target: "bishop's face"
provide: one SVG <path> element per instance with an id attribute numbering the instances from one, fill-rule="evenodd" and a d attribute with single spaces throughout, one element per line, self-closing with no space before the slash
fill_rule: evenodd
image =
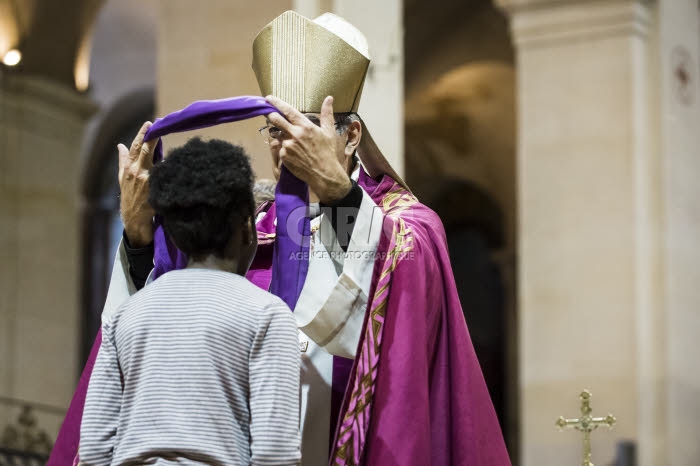
<path id="1" fill-rule="evenodd" d="M 275 127 L 266 118 L 268 136 L 267 141 L 270 147 L 273 165 L 273 174 L 277 182 L 279 179 L 282 163 L 279 156 L 283 141 L 290 137 L 287 133 L 280 129 Z M 350 134 L 353 124 L 350 127 L 341 131 L 336 131 L 335 135 L 336 151 L 336 155 L 339 162 L 350 171 L 352 163 L 350 163 L 354 152 L 354 148 L 348 148 L 348 142 L 353 136 Z M 320 126 L 319 113 L 306 113 L 305 116 L 315 125 Z M 359 122 L 355 122 L 356 126 L 360 127 Z M 336 122 L 336 128 L 339 126 Z M 312 198 L 316 197 L 312 195 Z"/>

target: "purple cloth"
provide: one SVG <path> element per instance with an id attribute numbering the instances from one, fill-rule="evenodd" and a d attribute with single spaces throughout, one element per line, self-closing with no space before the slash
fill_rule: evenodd
<path id="1" fill-rule="evenodd" d="M 293 176 L 286 167 L 282 166 L 279 180 L 276 187 L 275 201 L 277 220 L 272 266 L 272 279 L 269 291 L 283 300 L 293 312 L 303 287 L 308 270 L 310 239 L 310 222 L 308 214 L 308 202 L 309 196 L 307 184 Z"/>
<path id="2" fill-rule="evenodd" d="M 156 120 L 146 133 L 144 140 L 151 140 L 169 134 L 214 126 L 220 124 L 243 120 L 279 111 L 263 98 L 258 96 L 240 96 L 226 99 L 197 101 L 182 109 Z M 162 151 L 159 159 L 162 159 Z"/>
<path id="3" fill-rule="evenodd" d="M 197 101 L 186 107 L 156 120 L 146 133 L 144 140 L 149 141 L 173 133 L 188 131 L 251 118 L 279 111 L 262 97 L 250 96 L 242 96 L 233 98 L 205 101 Z M 163 229 L 162 220 L 157 216 L 155 220 L 154 231 L 154 279 L 168 271 L 187 267 L 187 256 L 177 249 L 173 243 L 169 241 Z M 163 157 L 162 141 L 158 141 L 154 155 L 154 163 L 162 161 Z M 296 179 L 289 172 L 287 176 Z"/>
<path id="4" fill-rule="evenodd" d="M 273 255 L 270 291 L 282 299 L 293 310 L 303 287 L 308 269 L 308 255 L 310 240 L 310 223 L 308 215 L 308 188 L 306 184 L 294 176 L 283 165 L 276 189 L 275 202 L 277 209 L 276 237 Z M 277 112 L 276 108 L 260 97 L 245 96 L 220 100 L 196 102 L 183 109 L 156 120 L 146 133 L 144 140 L 151 140 L 172 133 L 192 130 Z M 187 257 L 167 238 L 160 218 L 156 217 L 154 235 L 154 279 L 170 270 L 184 268 L 187 264 Z M 154 164 L 163 159 L 162 140 L 158 142 L 154 156 Z"/>
<path id="5" fill-rule="evenodd" d="M 89 381 L 101 343 L 101 328 L 98 332 L 72 400 L 47 464 L 47 466 L 74 466 L 78 464 L 78 450 L 80 434 L 80 427 Z"/>

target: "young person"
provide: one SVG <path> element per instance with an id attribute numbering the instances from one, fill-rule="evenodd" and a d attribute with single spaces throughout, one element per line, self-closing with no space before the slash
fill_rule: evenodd
<path id="1" fill-rule="evenodd" d="M 290 310 L 280 299 L 260 289 L 244 278 L 256 249 L 256 235 L 254 223 L 253 176 L 248 160 L 242 149 L 220 140 L 203 141 L 195 137 L 151 169 L 149 200 L 157 215 L 162 216 L 165 231 L 189 259 L 187 268 L 168 272 L 129 298 L 103 326 L 102 343 L 89 384 L 82 423 L 79 454 L 82 465 L 294 465 L 300 463 L 299 402 L 300 349 L 296 323 Z"/>

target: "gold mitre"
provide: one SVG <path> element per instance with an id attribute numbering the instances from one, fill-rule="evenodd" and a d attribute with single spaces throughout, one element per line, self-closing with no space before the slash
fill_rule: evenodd
<path id="1" fill-rule="evenodd" d="M 357 112 L 363 87 L 370 61 L 366 39 L 359 30 L 339 16 L 329 13 L 320 16 L 313 21 L 293 11 L 287 11 L 276 18 L 259 32 L 253 43 L 253 60 L 252 64 L 262 95 L 273 95 L 287 102 L 302 113 L 319 113 L 325 96 L 334 96 L 333 112 Z"/>

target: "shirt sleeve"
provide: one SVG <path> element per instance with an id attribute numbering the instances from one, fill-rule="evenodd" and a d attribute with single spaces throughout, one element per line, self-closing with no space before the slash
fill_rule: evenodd
<path id="1" fill-rule="evenodd" d="M 293 314 L 301 331 L 331 354 L 348 358 L 354 358 L 364 319 L 379 240 L 383 230 L 384 217 L 382 211 L 365 191 L 360 188 L 362 196 L 347 250 L 343 251 L 339 246 L 329 219 L 326 215 L 322 216 L 319 232 L 319 241 L 313 244 L 320 249 L 315 249 L 312 253 L 306 280 Z"/>
<path id="2" fill-rule="evenodd" d="M 109 322 L 123 303 L 132 295 L 138 291 L 128 271 L 129 267 L 128 257 L 126 249 L 125 240 L 121 239 L 116 254 L 106 298 L 102 314 L 102 324 Z"/>
<path id="3" fill-rule="evenodd" d="M 279 301 L 267 307 L 261 316 L 251 350 L 249 363 L 250 402 L 251 422 L 250 426 L 251 442 L 251 466 L 276 465 L 282 466 L 300 464 L 301 458 L 299 422 L 299 398 L 300 350 L 296 323 L 289 308 Z"/>
<path id="4" fill-rule="evenodd" d="M 103 326 L 102 341 L 88 387 L 81 426 L 79 453 L 82 466 L 109 466 L 112 460 L 121 406 L 123 389 L 122 376 L 117 356 L 112 325 L 108 323 Z"/>
<path id="5" fill-rule="evenodd" d="M 130 244 L 125 232 L 123 232 L 123 243 L 128 263 L 128 267 L 130 278 L 138 291 L 143 288 L 151 271 L 154 267 L 154 243 L 152 242 L 141 248 L 133 248 Z"/>

